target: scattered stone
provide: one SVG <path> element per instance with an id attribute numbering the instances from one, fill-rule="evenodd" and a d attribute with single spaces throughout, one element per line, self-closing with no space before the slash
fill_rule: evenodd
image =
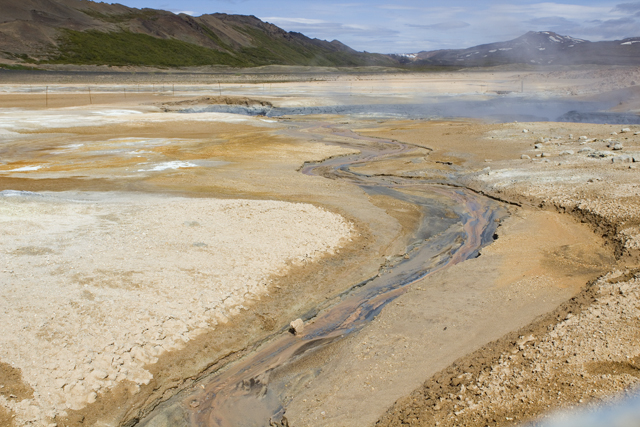
<path id="1" fill-rule="evenodd" d="M 535 144 L 534 147 L 536 149 L 541 149 L 542 147 L 542 145 L 540 144 Z"/>
<path id="2" fill-rule="evenodd" d="M 588 153 L 596 151 L 592 148 L 588 147 L 585 147 L 578 150 L 578 153 Z"/>
<path id="3" fill-rule="evenodd" d="M 532 158 L 529 155 L 523 154 L 521 155 L 521 159 L 529 160 Z"/>
<path id="4" fill-rule="evenodd" d="M 574 153 L 574 151 L 572 150 L 566 150 L 561 153 L 562 156 L 569 155 L 573 155 Z"/>
<path id="5" fill-rule="evenodd" d="M 573 139 L 574 135 L 573 134 L 569 134 L 568 140 L 569 139 Z"/>
<path id="6" fill-rule="evenodd" d="M 617 135 L 617 132 L 613 132 L 609 135 Z"/>
<path id="7" fill-rule="evenodd" d="M 612 162 L 615 163 L 630 163 L 634 160 L 633 159 L 630 155 L 620 155 L 612 158 Z"/>
<path id="8" fill-rule="evenodd" d="M 631 131 L 630 128 L 623 128 L 622 130 L 621 128 L 621 133 L 627 133 Z"/>
<path id="9" fill-rule="evenodd" d="M 621 150 L 623 149 L 623 145 L 619 143 L 615 144 L 614 144 L 612 148 L 614 150 Z"/>
<path id="10" fill-rule="evenodd" d="M 97 369 L 93 371 L 92 372 L 92 376 L 97 379 L 105 379 L 108 375 L 107 373 L 101 370 Z"/>
<path id="11" fill-rule="evenodd" d="M 550 157 L 550 154 L 546 152 L 542 152 L 544 153 L 541 153 L 541 157 Z"/>
<path id="12" fill-rule="evenodd" d="M 615 154 L 609 151 L 594 151 L 588 155 L 588 157 L 595 158 L 603 158 L 610 157 L 614 155 Z"/>
<path id="13" fill-rule="evenodd" d="M 581 136 L 580 135 L 579 140 L 583 140 L 586 141 L 588 139 L 587 136 Z"/>
<path id="14" fill-rule="evenodd" d="M 293 334 L 296 335 L 300 335 L 304 330 L 304 323 L 302 319 L 298 318 L 290 323 L 290 327 L 289 331 Z"/>
<path id="15" fill-rule="evenodd" d="M 485 168 L 481 171 L 487 174 L 489 174 L 491 170 L 490 166 Z"/>
<path id="16" fill-rule="evenodd" d="M 523 131 L 523 133 L 527 133 L 530 131 L 527 129 L 523 129 L 522 133 Z"/>

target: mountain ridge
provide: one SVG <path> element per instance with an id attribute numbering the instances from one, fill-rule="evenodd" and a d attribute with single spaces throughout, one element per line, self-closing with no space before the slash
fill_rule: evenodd
<path id="1" fill-rule="evenodd" d="M 224 65 L 240 67 L 270 65 L 356 66 L 369 65 L 398 65 L 395 60 L 385 55 L 357 52 L 336 40 L 330 42 L 306 37 L 302 33 L 288 32 L 254 16 L 230 15 L 219 13 L 201 15 L 197 17 L 155 9 L 138 9 L 116 4 L 98 3 L 87 0 L 24 0 L 18 3 L 13 0 L 0 0 L 0 55 L 7 59 L 35 63 L 54 63 L 169 66 Z"/>
<path id="2" fill-rule="evenodd" d="M 518 63 L 536 65 L 570 65 L 589 64 L 612 65 L 640 65 L 640 37 L 633 37 L 620 40 L 593 42 L 587 40 L 561 35 L 551 31 L 531 31 L 511 41 L 489 43 L 461 49 L 443 49 L 431 51 L 422 51 L 415 54 L 393 55 L 399 62 L 414 66 L 448 66 L 471 67 L 505 65 Z"/>
<path id="3" fill-rule="evenodd" d="M 400 55 L 386 55 L 356 51 L 337 40 L 328 41 L 311 38 L 297 32 L 289 32 L 251 15 L 204 14 L 198 17 L 151 8 L 136 9 L 119 4 L 99 3 L 88 0 L 0 0 L 0 61 L 18 67 L 31 64 L 55 64 L 161 67 L 226 66 L 240 68 L 274 65 L 336 67 L 376 66 L 411 69 L 487 67 L 514 64 L 526 64 L 532 66 L 577 65 L 585 64 L 604 65 L 640 65 L 640 36 L 621 40 L 594 42 L 563 35 L 550 31 L 529 32 L 511 41 L 489 43 L 462 49 L 444 49 Z"/>

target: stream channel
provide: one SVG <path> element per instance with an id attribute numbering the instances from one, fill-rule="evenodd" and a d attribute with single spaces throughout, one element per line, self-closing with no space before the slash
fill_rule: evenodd
<path id="1" fill-rule="evenodd" d="M 338 157 L 315 163 L 307 163 L 301 168 L 300 173 L 347 181 L 358 186 L 370 195 L 385 195 L 419 206 L 423 214 L 422 219 L 403 255 L 390 260 L 381 267 L 378 274 L 361 283 L 353 284 L 347 291 L 300 317 L 306 322 L 303 334 L 295 335 L 283 328 L 242 358 L 213 373 L 199 379 L 194 386 L 179 393 L 159 405 L 136 424 L 141 427 L 180 426 L 242 427 L 257 426 L 288 426 L 285 414 L 287 404 L 301 378 L 322 374 L 322 365 L 312 370 L 298 362 L 360 330 L 380 312 L 384 306 L 405 292 L 411 284 L 438 270 L 477 256 L 482 246 L 491 242 L 499 222 L 507 213 L 503 205 L 463 188 L 414 177 L 369 175 L 357 172 L 358 166 L 392 159 L 417 148 L 400 142 L 364 137 L 345 129 L 332 128 L 337 141 L 322 141 L 358 150 L 359 154 Z"/>

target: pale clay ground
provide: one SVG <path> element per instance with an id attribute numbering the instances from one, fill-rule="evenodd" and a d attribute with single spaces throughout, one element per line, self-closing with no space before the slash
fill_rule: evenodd
<path id="1" fill-rule="evenodd" d="M 79 409 L 96 400 L 98 393 L 126 380 L 131 381 L 131 392 L 136 393 L 137 385 L 149 383 L 150 373 L 143 367 L 165 352 L 174 350 L 243 309 L 242 304 L 267 292 L 272 278 L 286 273 L 288 266 L 308 263 L 333 252 L 353 236 L 353 227 L 338 215 L 312 205 L 276 201 L 197 199 L 121 193 L 24 193 L 5 191 L 0 195 L 0 233 L 3 237 L 0 274 L 3 290 L 0 299 L 0 360 L 22 370 L 23 381 L 34 389 L 33 399 L 20 400 L 0 395 L 0 403 L 14 412 L 17 424 L 42 423 L 56 415 L 64 417 L 66 409 Z M 10 164 L 1 166 L 6 177 L 63 177 L 65 169 L 82 170 L 91 166 L 92 155 L 119 160 L 144 154 L 144 159 L 128 168 L 94 168 L 93 176 L 133 175 L 140 176 L 216 164 L 172 161 L 151 150 L 159 146 L 180 145 L 183 141 L 175 139 L 139 138 L 94 141 L 90 139 L 48 151 L 47 160 L 18 167 Z M 92 109 L 68 109 L 49 111 L 34 118 L 31 110 L 5 109 L 0 120 L 0 141 L 9 145 L 43 138 L 24 133 L 54 128 L 103 125 L 116 126 L 120 123 L 150 124 L 169 119 L 187 119 L 187 116 L 100 107 Z M 236 123 L 250 121 L 255 127 L 269 123 L 258 119 L 221 114 L 188 116 L 187 121 Z M 351 151 L 316 143 L 309 152 L 318 159 Z"/>
<path id="2" fill-rule="evenodd" d="M 495 196 L 522 203 L 567 212 L 589 224 L 597 234 L 606 236 L 619 257 L 618 267 L 593 284 L 594 298 L 584 310 L 576 314 L 571 313 L 534 335 L 522 335 L 487 365 L 465 370 L 464 365 L 435 385 L 429 382 L 398 402 L 379 422 L 380 426 L 422 426 L 431 425 L 450 426 L 519 425 L 524 420 L 540 417 L 547 418 L 556 410 L 582 408 L 610 401 L 621 393 L 637 393 L 640 382 L 637 372 L 640 355 L 637 324 L 639 319 L 637 258 L 640 239 L 640 181 L 637 168 L 640 149 L 640 126 L 545 123 L 506 123 L 478 136 L 475 144 L 486 149 L 478 149 L 475 170 L 464 179 L 467 184 Z M 499 239 L 489 250 L 497 249 L 503 240 Z M 447 391 L 437 392 L 441 384 Z M 622 145 L 613 150 L 616 142 Z"/>
<path id="3" fill-rule="evenodd" d="M 12 318 L 10 322 L 3 319 L 2 328 L 18 328 L 3 331 L 0 360 L 21 367 L 24 380 L 35 389 L 34 398 L 17 403 L 0 395 L 0 403 L 13 409 L 20 421 L 43 420 L 67 408 L 79 408 L 96 398 L 96 392 L 126 378 L 142 384 L 149 379 L 143 367 L 163 352 L 175 348 L 217 322 L 224 321 L 242 306 L 241 297 L 261 293 L 271 274 L 282 272 L 288 260 L 309 261 L 337 249 L 353 230 L 341 217 L 313 206 L 266 201 L 189 199 L 189 207 L 179 198 L 144 196 L 144 200 L 132 200 L 124 195 L 73 194 L 15 197 L 5 193 L 1 199 L 2 233 L 10 239 L 6 247 L 3 239 L 2 283 L 27 284 L 16 292 L 2 292 L 2 317 Z M 567 131 L 561 141 L 542 141 L 543 149 L 523 149 L 533 160 L 513 160 L 511 165 L 489 162 L 490 170 L 481 172 L 473 178 L 498 194 L 509 192 L 560 206 L 581 206 L 598 215 L 637 218 L 634 205 L 624 202 L 626 195 L 638 196 L 638 184 L 627 179 L 634 155 L 615 164 L 610 155 L 597 159 L 587 157 L 589 152 L 577 153 L 584 146 L 607 151 L 607 135 L 599 135 L 596 141 L 569 140 Z M 159 115 L 108 109 L 93 113 L 83 110 L 47 113 L 43 118 L 53 127 L 69 127 L 77 113 L 93 122 L 93 115 L 115 126 L 123 115 L 129 120 L 161 120 Z M 31 110 L 6 110 L 0 137 L 2 142 L 31 138 L 14 132 L 29 128 L 42 129 L 43 122 L 30 120 Z M 205 287 L 222 283 L 226 276 L 227 291 L 194 305 L 192 298 Z M 629 249 L 637 249 L 639 229 L 633 220 L 619 231 Z M 16 234 L 14 226 L 7 226 L 19 210 L 32 216 L 32 222 L 20 218 L 22 229 L 31 232 Z M 292 234 L 276 248 L 271 243 L 256 252 L 255 236 L 266 242 L 283 236 L 286 231 Z M 245 231 L 246 241 L 238 239 L 224 251 L 238 250 L 230 256 L 217 251 L 229 236 L 236 236 Z M 184 268 L 204 259 L 217 263 L 204 274 Z M 202 120 L 240 121 L 256 120 L 225 115 L 203 116 Z M 579 197 L 579 190 L 586 185 L 597 189 L 598 197 Z M 534 133 L 520 134 L 515 126 L 507 131 L 533 145 Z M 119 317 L 136 319 L 128 330 L 120 321 L 115 329 L 110 322 Z M 173 227 L 159 226 L 160 220 L 167 221 L 157 210 L 166 208 Z M 274 221 L 273 226 L 252 228 L 255 220 Z M 578 172 L 552 167 L 560 163 L 577 166 Z M 171 296 L 171 302 L 157 302 L 158 291 Z M 139 250 L 120 259 L 122 246 Z M 220 224 L 235 220 L 238 228 L 234 232 Z M 112 253 L 89 262 L 88 254 Z M 526 125 L 528 129 L 543 131 L 545 124 Z M 76 305 L 64 314 L 50 306 L 65 307 Z M 84 239 L 74 239 L 69 233 L 81 230 Z M 341 151 L 332 146 L 324 150 L 327 156 Z M 554 164 L 544 163 L 549 157 L 534 157 L 548 152 Z M 186 292 L 180 294 L 173 287 L 178 282 Z M 623 185 L 609 186 L 609 180 L 624 181 Z M 31 174 L 29 170 L 12 172 L 17 176 Z M 167 318 L 166 309 L 180 313 Z M 112 304 L 114 293 L 118 293 L 119 304 Z M 248 260 L 246 254 L 253 249 L 255 258 Z M 61 288 L 52 293 L 50 286 L 54 283 Z M 565 82 L 558 83 L 558 90 L 565 90 Z M 507 86 L 518 79 L 514 78 L 503 83 Z M 101 321 L 87 324 L 87 318 Z M 63 357 L 51 360 L 52 353 Z M 599 165 L 594 175 L 591 165 Z M 157 246 L 166 242 L 170 249 Z M 21 303 L 26 310 L 15 310 Z M 567 149 L 575 153 L 560 155 Z M 157 267 L 166 268 L 160 275 Z M 567 80 L 567 87 L 576 83 Z"/>
<path id="4" fill-rule="evenodd" d="M 269 201 L 195 199 L 142 196 L 63 195 L 23 196 L 5 192 L 0 199 L 0 232 L 3 236 L 3 259 L 0 280 L 3 285 L 0 320 L 0 360 L 22 369 L 23 379 L 35 389 L 34 398 L 17 402 L 0 396 L 0 402 L 12 409 L 23 422 L 42 419 L 42 410 L 48 418 L 69 408 L 78 409 L 96 400 L 96 392 L 125 380 L 140 384 L 148 383 L 150 375 L 143 365 L 155 362 L 160 354 L 179 348 L 186 342 L 243 309 L 243 302 L 267 292 L 271 275 L 286 273 L 288 261 L 294 264 L 312 262 L 324 254 L 333 252 L 351 233 L 350 225 L 337 215 L 311 205 Z"/>

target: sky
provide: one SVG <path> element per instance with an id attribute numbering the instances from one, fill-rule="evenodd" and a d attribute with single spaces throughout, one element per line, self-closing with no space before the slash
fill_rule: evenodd
<path id="1" fill-rule="evenodd" d="M 138 8 L 148 7 L 186 13 L 194 16 L 218 12 L 232 14 L 252 15 L 290 31 L 300 32 L 309 37 L 331 41 L 336 39 L 357 50 L 380 53 L 412 53 L 428 50 L 469 47 L 485 43 L 511 40 L 530 31 L 553 31 L 560 34 L 594 41 L 622 39 L 628 37 L 640 37 L 640 1 L 625 2 L 584 0 L 580 1 L 546 2 L 523 0 L 509 2 L 480 0 L 371 0 L 363 2 L 344 0 L 160 0 L 120 0 L 119 3 Z"/>

